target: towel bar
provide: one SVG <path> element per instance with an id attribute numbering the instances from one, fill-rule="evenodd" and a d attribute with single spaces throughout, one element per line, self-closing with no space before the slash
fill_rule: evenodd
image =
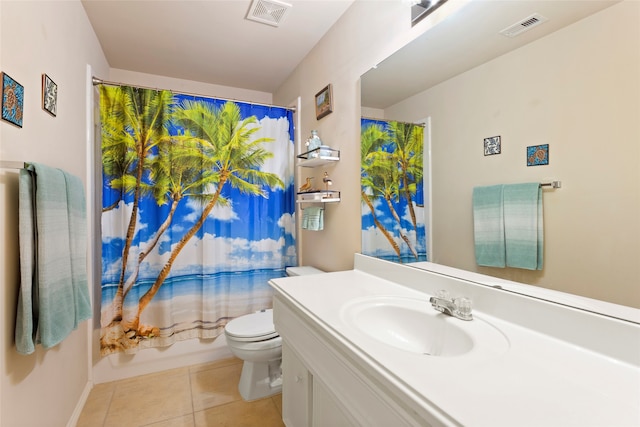
<path id="1" fill-rule="evenodd" d="M 555 189 L 560 188 L 561 188 L 561 181 L 552 181 L 550 182 L 545 182 L 540 184 L 541 187 L 549 186 Z"/>
<path id="2" fill-rule="evenodd" d="M 3 160 L 1 161 L 0 162 L 0 168 L 15 169 L 21 169 L 27 166 L 24 162 L 14 161 L 7 161 Z"/>

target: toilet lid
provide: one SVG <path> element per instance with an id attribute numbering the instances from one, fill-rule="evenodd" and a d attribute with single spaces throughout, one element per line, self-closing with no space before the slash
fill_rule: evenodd
<path id="1" fill-rule="evenodd" d="M 325 273 L 323 271 L 311 266 L 301 266 L 299 267 L 286 267 L 286 272 L 287 276 L 298 276 L 316 274 Z"/>
<path id="2" fill-rule="evenodd" d="M 273 323 L 273 309 L 266 309 L 251 314 L 240 316 L 230 321 L 225 327 L 225 332 L 233 337 L 242 338 L 255 338 L 260 340 L 264 340 L 278 336 Z"/>

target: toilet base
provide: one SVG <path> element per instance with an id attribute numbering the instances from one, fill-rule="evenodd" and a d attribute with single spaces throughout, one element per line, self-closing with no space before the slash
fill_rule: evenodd
<path id="1" fill-rule="evenodd" d="M 268 362 L 254 362 L 244 361 L 240 381 L 238 386 L 241 397 L 246 401 L 251 401 L 270 396 L 281 392 L 282 388 L 282 382 L 281 359 Z"/>

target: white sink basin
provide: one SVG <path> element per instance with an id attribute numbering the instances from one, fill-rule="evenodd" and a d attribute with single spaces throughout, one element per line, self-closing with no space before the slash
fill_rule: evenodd
<path id="1" fill-rule="evenodd" d="M 436 311 L 429 302 L 427 297 L 423 299 L 389 296 L 377 296 L 358 299 L 348 303 L 342 308 L 341 317 L 346 324 L 365 335 L 389 346 L 402 350 L 423 355 L 445 357 L 459 356 L 472 352 L 478 343 L 485 337 L 488 329 L 491 346 L 495 344 L 496 334 L 500 343 L 497 347 L 508 348 L 506 338 L 495 329 L 482 320 L 476 319 L 469 321 L 460 320 Z"/>

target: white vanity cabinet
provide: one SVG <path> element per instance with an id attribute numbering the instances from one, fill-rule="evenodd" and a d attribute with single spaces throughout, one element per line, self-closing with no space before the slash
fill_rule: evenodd
<path id="1" fill-rule="evenodd" d="M 353 270 L 313 275 L 272 279 L 274 323 L 283 340 L 283 418 L 287 427 L 392 426 L 458 426 L 527 427 L 552 426 L 574 427 L 595 426 L 640 427 L 640 322 L 603 315 L 509 292 L 453 275 L 415 268 L 357 255 Z M 474 303 L 473 320 L 469 322 L 444 315 L 429 305 L 429 296 L 444 288 L 453 295 L 469 297 Z M 423 350 L 427 337 L 445 351 Z M 446 325 L 447 335 L 437 333 Z M 479 277 L 491 284 L 496 279 Z"/>
<path id="2" fill-rule="evenodd" d="M 283 422 L 288 426 L 306 426 L 311 424 L 311 402 L 313 382 L 313 377 L 292 348 L 283 340 L 282 351 L 283 393 L 287 398 L 282 401 Z"/>
<path id="3" fill-rule="evenodd" d="M 335 400 L 328 387 L 318 377 L 314 382 L 314 377 L 295 351 L 284 340 L 283 345 L 283 359 L 282 363 L 283 375 L 283 421 L 287 427 L 310 426 L 350 426 L 355 424 Z"/>
<path id="4" fill-rule="evenodd" d="M 301 313 L 287 301 L 277 295 L 274 298 L 274 323 L 283 340 L 283 419 L 287 427 L 323 427 L 362 426 L 373 427 L 426 426 L 435 425 L 406 407 L 402 397 L 398 397 L 379 380 L 369 376 L 367 370 L 341 343 L 322 331 L 312 319 Z"/>

